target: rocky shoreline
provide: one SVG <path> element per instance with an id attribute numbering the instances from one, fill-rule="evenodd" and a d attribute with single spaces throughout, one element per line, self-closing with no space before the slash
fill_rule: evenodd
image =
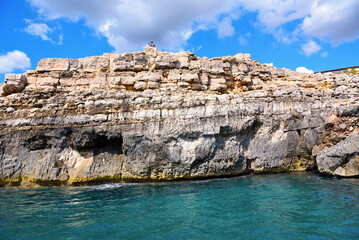
<path id="1" fill-rule="evenodd" d="M 42 59 L 36 69 L 22 74 L 6 74 L 5 83 L 0 85 L 0 186 L 30 186 L 75 185 L 109 182 L 163 181 L 231 176 L 252 173 L 284 172 L 317 170 L 323 174 L 347 177 L 359 177 L 359 136 L 357 127 L 359 115 L 359 76 L 354 74 L 305 74 L 261 64 L 251 59 L 249 54 L 238 54 L 232 57 L 200 58 L 189 52 L 181 53 L 168 53 L 147 46 L 142 53 L 108 54 L 80 59 Z"/>

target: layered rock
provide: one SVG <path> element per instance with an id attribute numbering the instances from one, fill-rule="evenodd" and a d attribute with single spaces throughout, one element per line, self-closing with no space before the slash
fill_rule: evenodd
<path id="1" fill-rule="evenodd" d="M 2 87 L 1 85 L 1 95 L 7 96 L 13 93 L 17 93 L 22 91 L 25 87 L 27 84 L 26 76 L 23 74 L 6 74 L 5 77 L 5 83 Z"/>
<path id="2" fill-rule="evenodd" d="M 49 185 L 87 184 L 92 182 L 172 180 L 244 174 L 254 172 L 300 171 L 318 168 L 322 173 L 353 177 L 352 171 L 338 173 L 337 168 L 347 164 L 346 160 L 340 160 L 336 167 L 327 167 L 335 160 L 327 149 L 336 145 L 342 146 L 341 141 L 357 131 L 358 76 L 341 74 L 303 74 L 260 64 L 250 58 L 249 54 L 238 54 L 234 56 L 208 59 L 196 57 L 193 53 L 167 53 L 150 47 L 141 52 L 118 54 L 108 54 L 80 59 L 42 59 L 36 69 L 26 72 L 26 84 L 23 89 L 0 98 L 1 109 L 0 132 L 0 176 L 2 185 L 36 184 Z M 6 82 L 3 90 L 11 83 Z"/>

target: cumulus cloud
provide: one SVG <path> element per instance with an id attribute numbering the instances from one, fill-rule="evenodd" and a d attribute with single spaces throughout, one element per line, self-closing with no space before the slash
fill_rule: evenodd
<path id="1" fill-rule="evenodd" d="M 323 52 L 319 55 L 323 58 L 326 58 L 328 56 L 328 52 Z"/>
<path id="2" fill-rule="evenodd" d="M 133 0 L 129 1 L 123 0 L 106 1 L 90 0 L 86 1 L 86 5 L 82 0 L 59 0 L 55 1 L 45 0 L 29 0 L 31 4 L 37 7 L 40 14 L 50 19 L 66 18 L 76 22 L 80 19 L 84 19 L 87 25 L 93 28 L 108 39 L 109 44 L 113 46 L 117 52 L 140 50 L 147 41 L 155 41 L 157 45 L 169 50 L 177 50 L 182 47 L 195 31 L 202 29 L 209 29 L 221 26 L 219 20 L 227 17 L 232 20 L 236 15 L 232 15 L 237 4 L 237 0 L 227 0 L 223 1 L 215 0 L 209 0 L 205 1 L 197 0 L 168 1 L 162 0 L 154 0 L 150 1 L 140 0 Z M 222 24 L 223 28 L 218 32 L 224 36 L 230 34 L 231 29 Z"/>
<path id="3" fill-rule="evenodd" d="M 240 45 L 244 46 L 248 44 L 248 40 L 251 36 L 251 34 L 252 33 L 248 32 L 244 35 L 242 35 L 238 37 L 238 41 Z"/>
<path id="4" fill-rule="evenodd" d="M 221 38 L 232 36 L 233 36 L 235 31 L 233 26 L 232 25 L 232 20 L 229 18 L 224 18 L 218 25 L 218 37 Z"/>
<path id="5" fill-rule="evenodd" d="M 0 74 L 12 72 L 16 69 L 24 70 L 30 67 L 31 65 L 30 60 L 25 53 L 17 50 L 11 52 L 9 52 L 0 56 Z"/>
<path id="6" fill-rule="evenodd" d="M 300 19 L 308 15 L 314 0 L 238 0 L 246 10 L 258 12 L 258 22 L 262 25 L 268 30 L 271 31 L 291 21 L 295 20 Z"/>
<path id="7" fill-rule="evenodd" d="M 25 21 L 29 24 L 24 30 L 25 32 L 32 35 L 41 37 L 42 40 L 47 41 L 52 41 L 50 37 L 48 35 L 51 31 L 52 33 L 52 29 L 47 26 L 49 25 L 42 23 L 33 23 L 32 21 L 28 20 Z"/>
<path id="8" fill-rule="evenodd" d="M 305 34 L 311 36 L 330 41 L 332 44 L 337 45 L 343 42 L 354 40 L 359 38 L 359 0 L 346 0 L 342 1 L 332 0 L 319 0 L 314 2 L 311 9 L 310 15 L 306 16 L 301 27 Z"/>
<path id="9" fill-rule="evenodd" d="M 302 49 L 304 53 L 306 56 L 310 56 L 315 53 L 319 52 L 321 50 L 321 46 L 316 43 L 316 42 L 312 40 L 308 42 L 302 46 Z"/>
<path id="10" fill-rule="evenodd" d="M 296 72 L 305 73 L 312 74 L 315 72 L 312 70 L 308 69 L 305 67 L 298 67 L 297 69 L 296 67 Z"/>
<path id="11" fill-rule="evenodd" d="M 47 41 L 48 41 L 54 44 L 61 45 L 63 44 L 63 35 L 60 31 L 60 33 L 58 33 L 58 41 L 54 40 L 56 36 L 52 36 L 53 38 L 50 37 L 50 34 L 56 31 L 55 30 L 55 29 L 49 27 L 47 24 L 43 23 L 37 23 L 32 20 L 28 19 L 25 19 L 25 21 L 28 25 L 23 31 L 31 35 L 41 37 L 42 40 Z"/>
<path id="12" fill-rule="evenodd" d="M 219 38 L 232 36 L 241 31 L 234 28 L 233 22 L 247 12 L 256 12 L 257 20 L 255 26 L 260 28 L 266 32 L 273 34 L 276 39 L 287 44 L 306 39 L 318 39 L 338 44 L 359 38 L 359 0 L 338 1 L 334 0 L 205 0 L 184 0 L 178 1 L 156 0 L 115 0 L 109 1 L 87 0 L 85 4 L 83 0 L 27 0 L 37 8 L 41 16 L 50 20 L 65 18 L 75 22 L 81 19 L 89 26 L 108 39 L 109 44 L 113 46 L 117 52 L 139 50 L 147 41 L 154 41 L 162 48 L 175 51 L 184 47 L 187 41 L 195 32 L 202 30 L 217 29 Z"/>

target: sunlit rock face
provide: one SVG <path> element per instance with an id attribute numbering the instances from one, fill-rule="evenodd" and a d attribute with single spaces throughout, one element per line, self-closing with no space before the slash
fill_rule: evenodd
<path id="1" fill-rule="evenodd" d="M 200 58 L 189 52 L 177 53 L 163 52 L 147 46 L 143 52 L 118 54 L 114 53 L 80 59 L 50 58 L 41 60 L 36 69 L 22 74 L 6 74 L 5 84 L 0 84 L 0 182 L 1 186 L 16 185 L 30 186 L 41 185 L 70 185 L 122 181 L 151 181 L 229 176 L 251 173 L 312 170 L 316 168 L 327 175 L 357 176 L 357 147 L 352 145 L 356 133 L 359 114 L 358 99 L 358 76 L 345 74 L 304 74 L 260 64 L 250 58 L 250 54 L 238 54 L 232 57 Z M 337 149 L 346 149 L 347 153 L 337 154 Z"/>

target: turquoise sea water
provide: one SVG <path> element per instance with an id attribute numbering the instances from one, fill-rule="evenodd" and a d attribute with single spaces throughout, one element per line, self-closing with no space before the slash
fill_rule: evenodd
<path id="1" fill-rule="evenodd" d="M 350 180 L 327 178 L 312 174 L 294 175 L 259 175 L 234 178 L 203 181 L 151 184 L 118 184 L 89 187 L 29 189 L 0 189 L 0 240 L 12 239 L 341 239 L 359 239 L 359 179 Z"/>

